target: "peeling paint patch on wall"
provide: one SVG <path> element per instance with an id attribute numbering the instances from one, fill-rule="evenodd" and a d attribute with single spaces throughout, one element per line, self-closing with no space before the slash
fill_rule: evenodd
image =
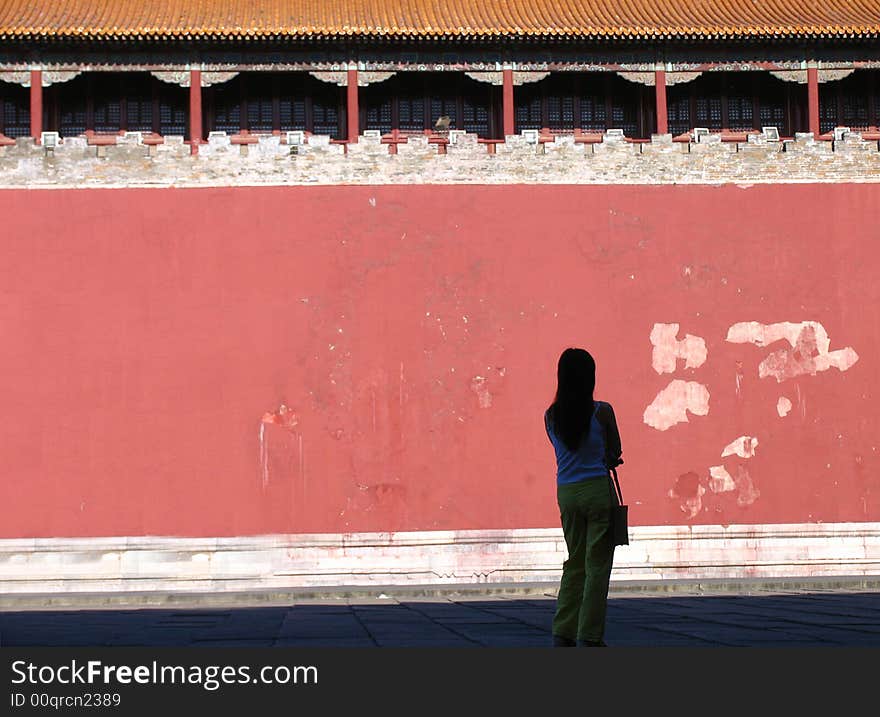
<path id="1" fill-rule="evenodd" d="M 259 435 L 260 457 L 260 468 L 261 480 L 263 491 L 268 487 L 270 477 L 269 472 L 269 454 L 266 430 L 267 425 L 276 425 L 293 434 L 299 421 L 296 412 L 282 403 L 277 412 L 265 412 L 261 418 Z M 301 455 L 302 437 L 299 436 Z"/>
<path id="2" fill-rule="evenodd" d="M 654 347 L 652 354 L 652 365 L 657 374 L 668 373 L 673 373 L 676 369 L 678 359 L 685 359 L 685 368 L 696 368 L 704 364 L 707 358 L 707 350 L 705 340 L 701 337 L 688 334 L 681 340 L 676 339 L 680 327 L 678 323 L 665 324 L 656 322 L 650 334 L 650 340 Z"/>
<path id="3" fill-rule="evenodd" d="M 742 458 L 749 458 L 755 456 L 755 450 L 759 442 L 757 438 L 744 435 L 734 440 L 724 448 L 721 455 L 725 457 L 732 455 L 736 455 Z"/>
<path id="4" fill-rule="evenodd" d="M 645 410 L 643 416 L 644 423 L 658 430 L 663 431 L 680 422 L 688 422 L 687 412 L 702 416 L 708 415 L 709 409 L 709 392 L 707 387 L 699 382 L 687 381 L 677 379 L 670 382 L 668 386 L 659 392 L 652 402 Z"/>
<path id="5" fill-rule="evenodd" d="M 754 485 L 749 471 L 744 465 L 738 465 L 734 479 L 738 492 L 737 501 L 737 505 L 741 507 L 752 505 L 760 496 L 760 492 Z"/>
<path id="6" fill-rule="evenodd" d="M 492 406 L 492 396 L 488 389 L 486 377 L 477 375 L 471 381 L 471 387 L 478 397 L 480 408 L 487 408 Z"/>
<path id="7" fill-rule="evenodd" d="M 708 470 L 710 471 L 709 488 L 713 493 L 720 493 L 732 491 L 736 489 L 736 483 L 724 466 L 713 466 Z"/>
<path id="8" fill-rule="evenodd" d="M 758 365 L 759 378 L 774 376 L 778 382 L 801 375 L 812 375 L 833 367 L 845 372 L 860 359 L 852 346 L 829 352 L 830 342 L 827 332 L 821 323 L 812 321 L 764 324 L 753 322 L 738 322 L 729 328 L 726 341 L 733 343 L 752 343 L 762 348 L 780 340 L 787 340 L 791 347 L 778 350 L 770 354 Z"/>
<path id="9" fill-rule="evenodd" d="M 701 483 L 698 475 L 694 472 L 688 472 L 678 477 L 674 486 L 668 492 L 668 496 L 673 499 L 679 501 L 681 511 L 686 514 L 688 518 L 694 518 L 699 514 L 702 508 L 702 497 L 705 493 L 706 489 Z"/>
<path id="10" fill-rule="evenodd" d="M 777 412 L 780 417 L 785 417 L 790 411 L 792 407 L 792 404 L 791 400 L 784 396 L 781 396 L 777 402 Z"/>
<path id="11" fill-rule="evenodd" d="M 266 424 L 270 424 L 279 425 L 291 432 L 298 424 L 298 418 L 295 412 L 284 404 L 281 404 L 278 412 L 268 412 L 264 413 L 261 423 Z"/>
<path id="12" fill-rule="evenodd" d="M 262 486 L 264 490 L 267 488 L 269 480 L 268 465 L 268 448 L 266 443 L 265 432 L 266 423 L 261 421 L 259 434 L 260 454 L 260 465 Z"/>

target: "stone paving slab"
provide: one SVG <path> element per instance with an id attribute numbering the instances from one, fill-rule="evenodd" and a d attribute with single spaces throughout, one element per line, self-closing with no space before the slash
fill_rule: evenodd
<path id="1" fill-rule="evenodd" d="M 0 646 L 111 646 L 282 647 L 481 647 L 549 647 L 555 597 L 467 596 L 430 599 L 401 597 L 378 600 L 337 599 L 323 603 L 310 599 L 279 606 L 228 608 L 163 608 L 83 610 L 0 611 Z M 794 646 L 880 646 L 880 592 L 819 592 L 787 590 L 779 593 L 701 595 L 632 593 L 610 597 L 606 641 L 612 646 L 753 646 L 757 647 Z"/>

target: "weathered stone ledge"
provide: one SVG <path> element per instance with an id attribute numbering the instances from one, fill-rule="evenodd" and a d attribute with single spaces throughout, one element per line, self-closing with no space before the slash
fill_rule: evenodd
<path id="1" fill-rule="evenodd" d="M 447 145 L 439 145 L 420 135 L 396 146 L 396 154 L 377 136 L 362 136 L 357 144 L 334 144 L 325 136 L 313 136 L 302 143 L 288 145 L 280 136 L 261 137 L 253 144 L 235 144 L 226 136 L 213 136 L 195 157 L 181 138 L 167 138 L 163 144 L 144 144 L 137 138 L 119 138 L 116 144 L 90 145 L 85 138 L 68 138 L 53 148 L 35 145 L 28 137 L 20 139 L 13 145 L 0 147 L 0 188 L 140 187 L 257 185 L 418 184 L 682 184 L 880 181 L 880 143 L 851 132 L 834 141 L 814 141 L 812 135 L 799 135 L 793 141 L 771 141 L 759 135 L 748 142 L 722 142 L 717 135 L 698 142 L 673 142 L 671 135 L 655 135 L 650 142 L 632 142 L 607 134 L 601 142 L 578 142 L 570 135 L 546 143 L 533 136 L 510 136 L 490 148 L 474 135 L 459 134 Z"/>

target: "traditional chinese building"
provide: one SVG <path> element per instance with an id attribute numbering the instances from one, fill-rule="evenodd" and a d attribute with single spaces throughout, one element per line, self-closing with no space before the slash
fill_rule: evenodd
<path id="1" fill-rule="evenodd" d="M 196 148 L 212 131 L 241 136 L 297 130 L 331 136 L 334 141 L 355 141 L 363 130 L 390 135 L 432 132 L 439 117 L 449 117 L 450 128 L 471 132 L 488 141 L 533 129 L 578 136 L 620 128 L 629 139 L 649 139 L 652 133 L 682 135 L 700 126 L 730 136 L 773 126 L 786 138 L 803 131 L 826 136 L 836 125 L 877 133 L 880 106 L 877 4 L 872 0 L 833 4 L 730 0 L 665 6 L 650 2 L 536 2 L 443 4 L 398 0 L 379 3 L 270 1 L 255 3 L 116 3 L 97 12 L 87 4 L 9 0 L 0 11 L 2 102 L 0 132 L 10 138 L 55 131 L 63 137 L 142 132 L 154 137 L 181 135 Z"/>
<path id="2" fill-rule="evenodd" d="M 553 396 L 557 355 L 568 345 L 586 345 L 599 365 L 597 396 L 615 405 L 624 444 L 623 486 L 633 524 L 632 545 L 618 551 L 615 578 L 880 575 L 880 412 L 876 411 L 880 249 L 880 1 L 481 0 L 286 0 L 114 3 L 3 0 L 0 13 L 0 441 L 0 590 L 11 592 L 539 580 L 557 579 L 564 551 L 554 496 L 554 464 L 540 417 Z"/>

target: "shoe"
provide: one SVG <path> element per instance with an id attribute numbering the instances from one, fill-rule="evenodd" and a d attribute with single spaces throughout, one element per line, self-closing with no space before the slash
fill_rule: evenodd
<path id="1" fill-rule="evenodd" d="M 553 647 L 575 647 L 577 644 L 575 640 L 565 637 L 557 635 L 553 635 Z"/>
<path id="2" fill-rule="evenodd" d="M 578 647 L 607 647 L 607 644 L 603 641 L 577 640 L 576 645 Z"/>

